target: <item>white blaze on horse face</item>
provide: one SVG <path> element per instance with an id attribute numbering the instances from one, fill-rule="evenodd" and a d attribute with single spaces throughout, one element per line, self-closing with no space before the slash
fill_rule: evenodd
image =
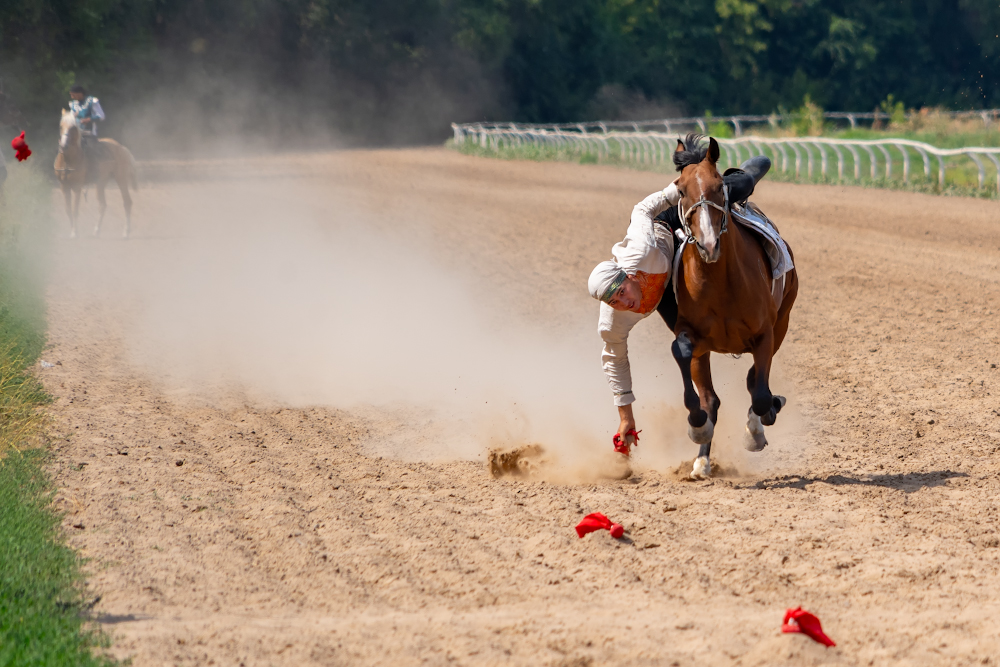
<path id="1" fill-rule="evenodd" d="M 77 126 L 77 122 L 75 116 L 70 112 L 68 112 L 64 114 L 63 113 L 60 124 L 60 131 L 61 133 L 59 145 L 61 149 L 65 149 L 69 142 L 69 134 L 71 129 Z"/>
<path id="2" fill-rule="evenodd" d="M 717 241 L 713 224 L 712 219 L 707 206 L 701 206 L 699 214 L 699 222 L 702 238 L 702 243 L 709 255 L 713 255 Z"/>
<path id="3" fill-rule="evenodd" d="M 718 241 L 714 228 L 708 206 L 703 205 L 699 207 L 699 227 L 701 235 L 701 243 L 709 255 L 714 257 L 715 253 L 715 249 Z M 705 191 L 701 175 L 696 173 L 695 175 L 699 189 L 703 196 Z"/>

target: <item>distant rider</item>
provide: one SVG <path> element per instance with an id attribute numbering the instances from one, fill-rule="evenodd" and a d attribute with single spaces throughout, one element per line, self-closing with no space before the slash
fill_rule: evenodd
<path id="1" fill-rule="evenodd" d="M 614 396 L 620 419 L 619 429 L 614 439 L 615 451 L 629 457 L 631 446 L 638 440 L 632 405 L 636 399 L 633 393 L 627 341 L 630 332 L 635 325 L 654 311 L 658 311 L 671 330 L 676 325 L 677 305 L 672 292 L 666 294 L 670 280 L 675 248 L 675 231 L 681 227 L 676 208 L 680 196 L 675 181 L 661 191 L 651 194 L 634 207 L 624 240 L 612 247 L 613 259 L 599 263 L 590 275 L 588 286 L 591 296 L 601 301 L 598 331 L 605 344 L 602 354 L 603 369 Z M 728 169 L 723 177 L 730 194 L 729 201 L 733 203 L 744 201 L 751 194 L 756 183 L 770 167 L 770 160 L 761 155 L 744 162 L 740 169 Z"/>
<path id="2" fill-rule="evenodd" d="M 97 157 L 98 137 L 98 124 L 105 120 L 105 115 L 98 99 L 90 95 L 86 88 L 79 84 L 74 84 L 70 90 L 71 100 L 68 107 L 76 116 L 81 126 L 82 144 L 85 154 L 92 159 Z"/>

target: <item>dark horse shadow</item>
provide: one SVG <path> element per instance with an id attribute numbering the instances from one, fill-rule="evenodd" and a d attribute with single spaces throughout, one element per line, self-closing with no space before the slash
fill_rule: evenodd
<path id="1" fill-rule="evenodd" d="M 822 483 L 838 486 L 874 486 L 899 490 L 909 493 L 922 489 L 946 485 L 950 479 L 969 477 L 967 473 L 944 470 L 935 471 L 877 475 L 854 477 L 838 474 L 821 477 L 814 477 L 791 475 L 757 481 L 754 486 L 761 489 L 774 489 L 791 488 L 803 490 L 811 484 Z"/>

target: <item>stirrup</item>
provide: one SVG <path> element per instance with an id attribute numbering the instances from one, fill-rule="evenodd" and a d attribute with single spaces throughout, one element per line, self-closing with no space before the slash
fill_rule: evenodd
<path id="1" fill-rule="evenodd" d="M 624 455 L 630 458 L 630 447 L 627 441 L 622 438 L 621 434 L 616 433 L 613 439 L 613 443 L 615 451 Z M 642 432 L 634 429 L 630 429 L 625 435 L 634 437 L 636 445 L 638 445 L 639 439 L 638 434 Z"/>

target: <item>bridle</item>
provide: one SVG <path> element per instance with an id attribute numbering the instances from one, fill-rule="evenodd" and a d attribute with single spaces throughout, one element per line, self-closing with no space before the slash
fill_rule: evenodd
<path id="1" fill-rule="evenodd" d="M 723 182 L 723 188 L 725 199 L 725 205 L 721 206 L 705 198 L 704 193 L 702 193 L 701 198 L 686 211 L 683 209 L 682 198 L 678 199 L 677 207 L 678 209 L 678 214 L 682 228 L 686 236 L 686 243 L 692 243 L 697 245 L 702 251 L 706 250 L 694 235 L 689 222 L 690 215 L 698 208 L 702 206 L 715 208 L 723 213 L 723 219 L 720 233 L 720 237 L 728 231 L 728 224 L 730 212 L 729 189 L 727 185 Z"/>

